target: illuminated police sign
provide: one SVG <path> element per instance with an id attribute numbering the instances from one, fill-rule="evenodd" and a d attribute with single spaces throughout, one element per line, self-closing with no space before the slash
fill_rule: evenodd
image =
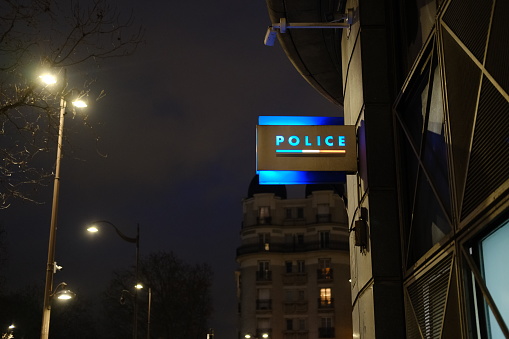
<path id="1" fill-rule="evenodd" d="M 344 177 L 344 172 L 355 172 L 357 168 L 356 139 L 355 126 L 344 126 L 342 117 L 260 117 L 257 129 L 257 170 L 262 184 L 290 184 L 336 182 L 340 181 L 338 177 Z"/>

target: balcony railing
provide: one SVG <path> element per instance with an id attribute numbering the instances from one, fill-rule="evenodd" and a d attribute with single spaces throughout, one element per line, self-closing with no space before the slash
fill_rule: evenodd
<path id="1" fill-rule="evenodd" d="M 335 331 L 334 327 L 322 327 L 318 329 L 319 331 L 319 338 L 335 338 Z"/>
<path id="2" fill-rule="evenodd" d="M 257 224 L 260 225 L 266 225 L 271 224 L 272 218 L 270 217 L 257 217 Z"/>
<path id="3" fill-rule="evenodd" d="M 270 299 L 257 299 L 256 302 L 256 310 L 271 310 L 272 308 L 272 300 Z"/>
<path id="4" fill-rule="evenodd" d="M 256 274 L 256 280 L 259 281 L 272 281 L 272 271 L 268 270 L 263 270 L 265 271 L 257 271 Z"/>
<path id="5" fill-rule="evenodd" d="M 318 269 L 317 272 L 317 279 L 320 280 L 333 280 L 333 269 L 331 268 L 325 268 L 321 269 Z"/>
<path id="6" fill-rule="evenodd" d="M 317 241 L 313 242 L 307 242 L 303 244 L 288 244 L 284 243 L 270 242 L 269 246 L 266 246 L 266 244 L 258 244 L 260 243 L 244 245 L 237 248 L 237 256 L 253 253 L 264 252 L 286 253 L 299 252 L 304 252 L 320 250 L 336 250 L 349 251 L 349 245 L 347 240 L 343 241 L 331 241 L 324 246 L 324 244 Z"/>
<path id="7" fill-rule="evenodd" d="M 283 305 L 283 310 L 285 314 L 297 314 L 306 313 L 308 310 L 308 302 L 306 301 L 292 301 L 294 302 L 289 301 L 285 301 Z"/>
<path id="8" fill-rule="evenodd" d="M 285 273 L 282 278 L 284 286 L 285 285 L 303 285 L 307 284 L 308 279 L 307 274 L 308 273 Z"/>
<path id="9" fill-rule="evenodd" d="M 318 298 L 318 308 L 321 309 L 333 309 L 334 307 L 334 298 Z"/>
<path id="10" fill-rule="evenodd" d="M 285 330 L 283 333 L 283 339 L 309 339 L 309 335 L 308 330 Z"/>
<path id="11" fill-rule="evenodd" d="M 317 214 L 316 217 L 317 223 L 327 223 L 331 222 L 331 214 Z"/>

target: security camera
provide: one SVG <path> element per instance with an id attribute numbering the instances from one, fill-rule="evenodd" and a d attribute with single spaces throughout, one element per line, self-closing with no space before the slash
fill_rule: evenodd
<path id="1" fill-rule="evenodd" d="M 277 31 L 271 26 L 270 25 L 267 29 L 266 36 L 265 34 L 264 44 L 267 46 L 274 46 L 276 38 L 277 38 Z"/>
<path id="2" fill-rule="evenodd" d="M 61 266 L 57 265 L 56 261 L 55 263 L 54 261 L 53 272 L 55 275 L 57 271 L 60 271 L 64 268 Z"/>

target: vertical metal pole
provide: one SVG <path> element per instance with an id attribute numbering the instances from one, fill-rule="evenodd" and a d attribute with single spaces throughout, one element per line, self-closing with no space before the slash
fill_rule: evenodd
<path id="1" fill-rule="evenodd" d="M 137 224 L 136 248 L 136 255 L 135 276 L 135 284 L 136 286 L 139 282 L 139 245 L 140 239 L 139 224 Z M 135 288 L 134 303 L 134 308 L 133 339 L 137 339 L 137 334 L 138 306 L 138 290 L 139 289 Z"/>
<path id="2" fill-rule="evenodd" d="M 147 339 L 150 339 L 150 331 L 151 313 L 151 304 L 152 294 L 151 289 L 149 286 L 148 293 L 148 309 L 147 326 Z"/>
<path id="3" fill-rule="evenodd" d="M 60 167 L 62 155 L 64 121 L 66 102 L 62 95 L 60 102 L 60 116 L 58 134 L 58 139 L 56 161 L 52 207 L 48 252 L 48 256 L 46 270 L 46 279 L 44 295 L 44 302 L 41 335 L 41 339 L 48 339 L 49 331 L 51 308 L 51 296 L 53 288 L 53 279 L 55 267 L 55 257 L 56 237 L 57 223 L 58 205 L 60 181 Z"/>

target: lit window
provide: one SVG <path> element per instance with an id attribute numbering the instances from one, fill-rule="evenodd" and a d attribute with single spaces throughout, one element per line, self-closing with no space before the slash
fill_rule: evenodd
<path id="1" fill-rule="evenodd" d="M 269 206 L 262 206 L 260 207 L 259 208 L 259 217 L 262 218 L 270 217 L 270 210 Z"/>
<path id="2" fill-rule="evenodd" d="M 321 288 L 320 291 L 320 304 L 323 305 L 330 305 L 332 302 L 331 292 L 331 288 Z"/>
<path id="3" fill-rule="evenodd" d="M 270 233 L 260 233 L 258 234 L 259 238 L 259 241 L 260 247 L 266 251 L 269 251 L 270 249 Z"/>

